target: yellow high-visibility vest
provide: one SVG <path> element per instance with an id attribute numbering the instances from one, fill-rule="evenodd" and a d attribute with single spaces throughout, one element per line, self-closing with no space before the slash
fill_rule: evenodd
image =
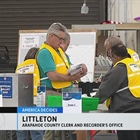
<path id="1" fill-rule="evenodd" d="M 34 96 L 38 95 L 37 94 L 37 86 L 41 85 L 40 84 L 40 78 L 38 66 L 36 62 L 36 59 L 29 59 L 27 60 L 26 60 L 17 66 L 16 71 L 16 73 L 21 74 L 33 74 L 33 80 L 34 84 L 33 82 L 34 86 Z"/>
<path id="2" fill-rule="evenodd" d="M 114 68 L 117 64 L 122 63 L 126 65 L 128 77 L 128 86 L 118 90 L 116 94 L 119 92 L 120 92 L 124 90 L 129 89 L 133 96 L 137 98 L 140 98 L 140 66 L 136 63 L 138 62 L 134 62 L 131 58 L 128 58 L 124 59 L 116 63 L 114 66 Z M 108 107 L 109 107 L 111 100 L 111 98 L 109 98 L 108 100 L 107 98 L 106 105 Z"/>
<path id="3" fill-rule="evenodd" d="M 56 67 L 56 72 L 63 74 L 67 74 L 68 70 L 68 69 L 70 66 L 67 59 L 65 54 L 60 47 L 59 49 L 58 47 L 58 50 L 60 54 L 60 55 L 55 51 L 57 50 L 55 50 L 50 46 L 44 43 L 41 47 L 40 50 L 44 48 L 45 48 L 51 53 L 55 63 Z M 53 88 L 58 89 L 69 87 L 72 83 L 71 81 L 66 81 L 64 82 L 60 81 L 62 82 L 51 81 L 52 83 Z"/>

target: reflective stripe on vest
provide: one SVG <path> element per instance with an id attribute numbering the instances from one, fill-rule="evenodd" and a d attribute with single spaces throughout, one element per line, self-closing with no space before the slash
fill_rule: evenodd
<path id="1" fill-rule="evenodd" d="M 116 92 L 117 93 L 118 93 L 127 89 L 129 88 L 127 87 L 125 87 L 121 89 Z"/>
<path id="2" fill-rule="evenodd" d="M 63 63 L 59 64 L 57 64 L 56 67 L 65 66 L 65 64 Z"/>

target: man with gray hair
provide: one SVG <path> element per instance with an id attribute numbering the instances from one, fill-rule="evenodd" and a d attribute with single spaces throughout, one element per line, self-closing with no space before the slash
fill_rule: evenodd
<path id="1" fill-rule="evenodd" d="M 64 42 L 60 45 L 60 48 L 64 51 L 67 58 L 69 64 L 71 65 L 72 63 L 71 64 L 70 59 L 66 52 L 66 50 L 67 50 L 70 43 L 70 34 L 68 33 L 66 33 Z"/>
<path id="2" fill-rule="evenodd" d="M 53 23 L 49 28 L 47 32 L 47 35 L 46 40 L 42 45 L 37 55 L 37 60 L 38 66 L 40 73 L 40 78 L 46 79 L 42 81 L 41 80 L 41 85 L 45 85 L 46 87 L 47 96 L 50 95 L 61 96 L 62 94 L 62 89 L 69 88 L 71 88 L 73 84 L 73 81 L 79 80 L 82 77 L 86 75 L 87 71 L 87 69 L 85 65 L 82 65 L 82 71 L 74 75 L 71 75 L 67 74 L 68 70 L 70 66 L 66 56 L 64 52 L 60 47 L 60 45 L 64 42 L 66 34 L 67 34 L 67 28 L 63 25 L 60 23 Z M 52 140 L 52 131 L 46 131 L 44 136 L 43 140 Z M 61 140 L 61 135 L 60 131 L 55 131 L 55 134 L 56 140 Z M 46 101 L 46 105 L 47 107 L 47 103 Z"/>
<path id="3" fill-rule="evenodd" d="M 83 67 L 82 71 L 74 75 L 71 75 L 67 74 L 69 67 L 70 67 L 66 56 L 65 55 L 64 51 L 60 48 L 60 45 L 64 42 L 67 31 L 66 27 L 60 23 L 54 23 L 49 27 L 47 35 L 46 40 L 42 45 L 37 55 L 37 61 L 40 73 L 40 78 L 46 78 L 46 79 L 42 81 L 41 80 L 41 84 L 45 84 L 46 86 L 47 92 L 47 96 L 50 91 L 52 96 L 52 90 L 54 95 L 62 94 L 60 93 L 61 89 L 65 88 L 72 87 L 72 82 L 86 75 L 87 71 L 87 69 L 85 65 L 83 65 Z M 45 77 L 49 77 L 47 78 Z"/>
<path id="4" fill-rule="evenodd" d="M 104 45 L 107 51 L 107 55 L 110 56 L 111 51 L 110 51 L 113 46 L 119 44 L 123 44 L 122 39 L 121 41 L 120 37 L 115 36 L 111 36 L 109 37 L 105 40 Z"/>
<path id="5" fill-rule="evenodd" d="M 119 44 L 123 44 L 123 41 L 119 38 L 121 37 L 115 36 L 111 36 L 107 38 L 104 43 L 104 47 L 105 47 L 107 52 L 107 56 L 110 57 L 111 55 L 111 48 L 115 45 Z M 103 77 L 101 75 L 98 79 L 97 77 L 96 83 L 100 83 Z M 113 64 L 111 67 L 112 69 Z"/>

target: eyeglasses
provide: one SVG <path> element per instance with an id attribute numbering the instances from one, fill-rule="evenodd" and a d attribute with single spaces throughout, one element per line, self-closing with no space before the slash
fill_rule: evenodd
<path id="1" fill-rule="evenodd" d="M 59 40 L 64 41 L 65 39 L 66 38 L 62 38 L 55 34 L 52 35 L 56 36 Z"/>

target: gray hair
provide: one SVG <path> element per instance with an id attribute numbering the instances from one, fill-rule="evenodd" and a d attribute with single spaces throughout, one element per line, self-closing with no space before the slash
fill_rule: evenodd
<path id="1" fill-rule="evenodd" d="M 116 36 L 110 36 L 112 37 L 108 37 L 105 41 L 104 46 L 109 46 L 110 48 L 117 44 L 123 44 L 122 40 L 118 37 Z"/>
<path id="2" fill-rule="evenodd" d="M 47 35 L 52 34 L 57 34 L 61 31 L 65 33 L 67 33 L 67 28 L 63 25 L 60 23 L 53 23 L 49 28 L 47 32 Z"/>
<path id="3" fill-rule="evenodd" d="M 64 43 L 68 40 L 70 40 L 70 34 L 68 32 L 65 34 L 65 38 Z"/>

